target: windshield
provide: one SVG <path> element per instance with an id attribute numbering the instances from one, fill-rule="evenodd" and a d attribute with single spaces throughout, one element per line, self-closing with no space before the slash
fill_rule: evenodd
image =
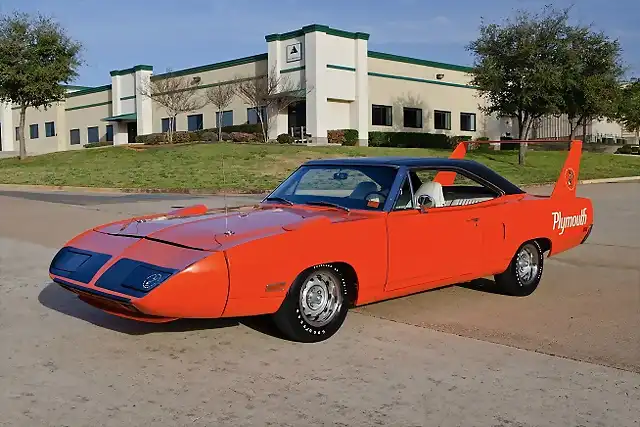
<path id="1" fill-rule="evenodd" d="M 397 173 L 396 168 L 385 166 L 330 165 L 317 165 L 312 166 L 303 166 L 295 172 L 264 200 L 270 202 L 321 205 L 336 205 L 340 207 L 349 209 L 382 210 Z"/>

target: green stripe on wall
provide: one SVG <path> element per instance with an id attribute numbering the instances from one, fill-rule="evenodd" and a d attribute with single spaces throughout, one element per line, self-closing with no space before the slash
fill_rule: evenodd
<path id="1" fill-rule="evenodd" d="M 74 107 L 66 108 L 65 111 L 71 111 L 89 108 L 103 106 L 108 105 L 113 103 L 110 101 L 106 101 L 108 102 L 104 102 L 98 103 L 85 105 Z"/>
<path id="2" fill-rule="evenodd" d="M 455 83 L 444 82 L 435 80 L 424 79 L 411 77 L 393 75 L 373 72 L 368 73 L 369 76 L 385 78 L 425 83 L 447 86 L 453 87 L 457 87 L 469 89 L 477 89 L 477 87 Z"/>
<path id="3" fill-rule="evenodd" d="M 470 72 L 474 69 L 471 67 L 454 64 L 445 63 L 414 58 L 372 51 L 368 51 L 368 57 L 370 58 L 386 60 L 430 67 L 465 72 Z"/>
<path id="4" fill-rule="evenodd" d="M 133 96 L 129 96 L 121 97 L 120 100 L 124 100 L 135 99 L 136 97 L 136 95 L 131 95 Z"/>
<path id="5" fill-rule="evenodd" d="M 299 66 L 301 67 L 297 67 L 285 69 L 280 70 L 281 74 L 283 73 L 287 73 L 304 70 L 305 68 L 305 66 Z"/>
<path id="6" fill-rule="evenodd" d="M 356 68 L 352 67 L 337 65 L 331 64 L 327 64 L 327 66 L 325 67 L 332 69 L 355 72 L 356 70 Z"/>

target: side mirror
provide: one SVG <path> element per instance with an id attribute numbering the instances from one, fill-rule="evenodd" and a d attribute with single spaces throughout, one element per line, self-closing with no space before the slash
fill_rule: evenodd
<path id="1" fill-rule="evenodd" d="M 417 198 L 418 206 L 419 210 L 423 213 L 424 213 L 435 205 L 433 198 L 428 195 L 422 195 Z"/>

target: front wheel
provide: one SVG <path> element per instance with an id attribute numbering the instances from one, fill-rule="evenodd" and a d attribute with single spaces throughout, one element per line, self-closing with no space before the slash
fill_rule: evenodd
<path id="1" fill-rule="evenodd" d="M 335 268 L 328 266 L 317 266 L 298 277 L 292 286 L 279 309 L 274 315 L 274 322 L 281 332 L 294 341 L 311 343 L 325 340 L 335 334 L 344 322 L 349 307 L 346 283 L 341 273 Z"/>
<path id="2" fill-rule="evenodd" d="M 516 296 L 527 296 L 533 293 L 539 285 L 543 271 L 544 259 L 543 252 L 539 244 L 535 241 L 530 241 L 523 244 L 519 248 L 505 272 L 495 276 L 496 283 L 503 292 L 509 295 Z"/>

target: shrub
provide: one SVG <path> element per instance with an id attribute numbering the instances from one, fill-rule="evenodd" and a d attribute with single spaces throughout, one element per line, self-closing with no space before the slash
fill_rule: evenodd
<path id="1" fill-rule="evenodd" d="M 136 143 L 139 143 L 147 145 L 154 145 L 163 144 L 167 142 L 168 136 L 164 133 L 151 133 L 153 134 L 141 135 L 136 135 Z"/>
<path id="2" fill-rule="evenodd" d="M 281 133 L 283 134 L 278 135 L 277 140 L 278 143 L 283 144 L 293 144 L 295 141 L 294 137 L 286 133 Z"/>
<path id="3" fill-rule="evenodd" d="M 183 131 L 175 131 L 177 132 L 173 132 L 172 139 L 172 143 L 176 144 L 183 143 L 191 142 L 199 139 L 195 135 L 195 132 Z M 192 135 L 196 137 L 194 138 L 196 139 L 192 139 Z M 168 134 L 167 137 L 168 139 Z"/>
<path id="4" fill-rule="evenodd" d="M 91 143 L 86 144 L 82 147 L 87 148 L 92 148 L 108 146 L 112 146 L 113 144 L 113 142 L 101 141 L 103 142 Z"/>
<path id="5" fill-rule="evenodd" d="M 358 144 L 359 134 L 357 129 L 344 129 L 343 132 L 343 140 L 342 145 L 347 146 L 355 146 Z"/>
<path id="6" fill-rule="evenodd" d="M 615 154 L 640 154 L 640 150 L 637 145 L 630 144 L 626 144 L 621 147 L 620 147 L 616 150 Z"/>
<path id="7" fill-rule="evenodd" d="M 230 139 L 234 142 L 253 142 L 257 140 L 257 138 L 255 134 L 243 132 L 231 132 L 229 135 Z"/>
<path id="8" fill-rule="evenodd" d="M 327 133 L 328 143 L 331 144 L 338 144 L 342 145 L 345 141 L 345 137 L 344 132 L 343 130 L 328 130 Z"/>
<path id="9" fill-rule="evenodd" d="M 450 149 L 449 137 L 444 134 L 437 134 L 418 132 L 375 132 L 369 132 L 369 146 L 380 147 L 420 148 L 441 148 Z"/>

